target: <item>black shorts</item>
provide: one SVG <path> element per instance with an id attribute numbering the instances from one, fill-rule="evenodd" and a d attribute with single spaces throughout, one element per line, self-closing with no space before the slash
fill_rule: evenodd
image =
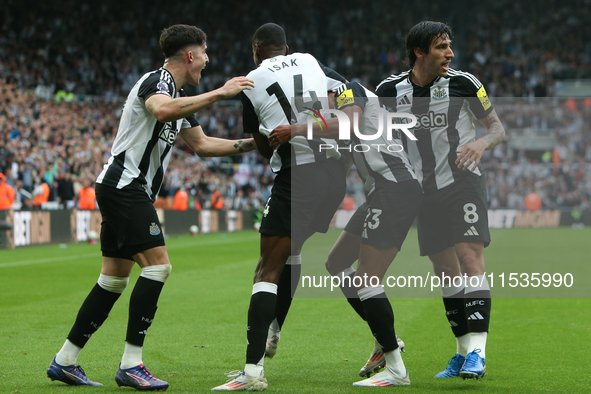
<path id="1" fill-rule="evenodd" d="M 413 179 L 399 183 L 388 181 L 380 181 L 376 183 L 376 188 L 368 197 L 366 210 L 361 235 L 361 243 L 382 248 L 398 247 L 399 251 L 421 207 L 422 190 L 418 181 Z"/>
<path id="2" fill-rule="evenodd" d="M 133 255 L 152 248 L 165 245 L 164 238 L 156 211 L 150 198 L 141 186 L 133 184 L 120 189 L 96 183 L 96 197 L 102 217 L 100 240 L 102 253 L 105 257 L 121 258 L 133 260 Z"/>
<path id="3" fill-rule="evenodd" d="M 469 174 L 446 187 L 435 192 L 424 195 L 422 207 L 418 219 L 418 236 L 421 256 L 426 256 L 438 253 L 458 243 L 467 242 L 482 242 L 486 248 L 490 243 L 490 235 L 488 225 L 487 199 L 485 177 Z"/>
<path id="4" fill-rule="evenodd" d="M 344 197 L 346 189 L 345 171 L 337 160 L 330 159 L 322 162 L 289 167 L 280 171 L 276 177 L 271 193 L 264 210 L 260 230 L 260 234 L 271 235 L 289 235 L 294 241 L 303 242 L 315 232 L 326 232 L 333 217 Z"/>
<path id="5" fill-rule="evenodd" d="M 365 202 L 359 206 L 355 212 L 351 217 L 343 230 L 355 235 L 361 236 L 363 230 L 366 214 L 367 216 L 367 202 Z"/>

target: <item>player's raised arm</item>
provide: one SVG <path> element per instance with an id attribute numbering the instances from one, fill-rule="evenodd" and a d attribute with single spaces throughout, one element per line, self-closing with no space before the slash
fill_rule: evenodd
<path id="1" fill-rule="evenodd" d="M 165 123 L 188 117 L 209 105 L 222 99 L 230 98 L 242 91 L 246 89 L 250 89 L 254 87 L 254 82 L 248 78 L 242 76 L 235 77 L 228 81 L 221 87 L 212 91 L 195 96 L 172 98 L 165 94 L 155 94 L 146 99 L 145 104 L 147 110 L 161 122 Z"/>
<path id="2" fill-rule="evenodd" d="M 220 138 L 206 136 L 200 126 L 197 126 L 181 130 L 180 135 L 186 144 L 200 157 L 213 157 L 230 156 L 248 152 L 256 149 L 255 140 L 252 138 L 236 140 L 228 140 Z"/>

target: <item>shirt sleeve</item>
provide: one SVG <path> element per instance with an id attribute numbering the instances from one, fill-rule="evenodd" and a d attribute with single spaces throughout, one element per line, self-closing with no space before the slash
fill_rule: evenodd
<path id="1" fill-rule="evenodd" d="M 385 82 L 380 84 L 376 90 L 376 94 L 379 98 L 380 105 L 385 108 L 389 111 L 395 111 L 397 106 L 396 101 L 397 94 L 396 85 L 392 83 Z"/>
<path id="2" fill-rule="evenodd" d="M 470 74 L 466 73 L 466 75 L 461 77 L 462 85 L 465 92 L 465 96 L 470 105 L 470 109 L 477 119 L 482 119 L 491 113 L 493 109 L 492 104 L 488 98 L 486 90 L 482 84 L 477 78 Z"/>
<path id="3" fill-rule="evenodd" d="M 259 128 L 259 120 L 252 103 L 248 97 L 241 91 L 240 96 L 243 108 L 242 112 L 243 118 L 243 129 L 244 133 L 249 133 L 258 132 Z"/>
<path id="4" fill-rule="evenodd" d="M 341 110 L 344 108 L 354 105 L 359 107 L 364 110 L 368 99 L 363 87 L 359 83 L 351 82 L 340 86 L 337 90 L 335 95 L 336 109 Z"/>
<path id="5" fill-rule="evenodd" d="M 172 98 L 171 92 L 175 91 L 172 83 L 162 78 L 162 72 L 154 72 L 147 78 L 143 81 L 138 91 L 138 97 L 142 98 L 146 100 L 150 97 L 155 94 L 165 94 Z"/>

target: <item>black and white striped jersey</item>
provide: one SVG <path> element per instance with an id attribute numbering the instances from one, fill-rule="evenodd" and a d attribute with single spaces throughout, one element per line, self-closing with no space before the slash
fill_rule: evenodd
<path id="1" fill-rule="evenodd" d="M 410 82 L 410 71 L 388 77 L 377 86 L 376 93 L 380 98 L 381 104 L 391 111 L 415 114 L 418 124 L 411 129 L 418 141 L 403 137 L 403 142 L 418 179 L 422 184 L 425 193 L 433 192 L 449 185 L 469 172 L 458 169 L 455 163 L 457 156 L 456 150 L 460 149 L 466 144 L 475 140 L 475 129 L 474 120 L 486 117 L 494 109 L 481 82 L 471 74 L 457 70 L 449 69 L 447 77 L 438 77 L 430 84 L 422 87 Z M 475 168 L 472 172 L 478 176 L 482 174 L 480 168 Z"/>
<path id="2" fill-rule="evenodd" d="M 359 122 L 357 129 L 360 135 L 367 136 L 372 139 L 362 139 L 355 132 L 351 133 L 351 153 L 359 174 L 363 178 L 365 185 L 365 192 L 368 196 L 375 188 L 375 181 L 382 180 L 393 182 L 402 182 L 413 179 L 417 179 L 413 171 L 406 152 L 402 149 L 402 143 L 399 132 L 394 132 L 391 139 L 387 139 L 387 134 L 385 130 L 386 119 L 386 111 L 381 108 L 378 96 L 355 81 L 339 86 L 336 92 L 335 99 L 335 108 L 341 110 L 350 106 L 357 106 L 363 110 L 363 114 Z M 338 141 L 341 146 L 345 141 Z"/>
<path id="3" fill-rule="evenodd" d="M 195 115 L 172 122 L 163 123 L 157 120 L 145 107 L 145 100 L 155 94 L 163 94 L 173 97 L 185 96 L 184 91 L 176 92 L 175 80 L 167 69 L 161 69 L 144 74 L 130 92 L 125 102 L 117 134 L 111 149 L 111 156 L 97 179 L 97 183 L 102 184 L 120 189 L 130 184 L 135 180 L 141 185 L 152 199 L 156 197 L 160 188 L 170 157 L 173 145 L 181 129 L 194 127 L 199 125 Z"/>
<path id="4" fill-rule="evenodd" d="M 246 134 L 257 131 L 267 137 L 277 126 L 298 123 L 306 123 L 308 114 L 313 114 L 312 110 L 328 109 L 327 92 L 335 89 L 345 81 L 339 74 L 328 68 L 321 65 L 311 54 L 296 53 L 285 56 L 278 56 L 264 60 L 257 68 L 246 76 L 254 81 L 255 88 L 243 91 L 241 95 L 243 106 L 243 123 Z M 309 140 L 302 136 L 296 136 L 288 143 L 279 146 L 274 152 L 270 162 L 272 170 L 276 172 L 293 165 L 309 164 L 330 158 L 341 158 L 334 140 L 317 138 Z M 320 144 L 334 144 L 335 149 L 319 149 Z"/>

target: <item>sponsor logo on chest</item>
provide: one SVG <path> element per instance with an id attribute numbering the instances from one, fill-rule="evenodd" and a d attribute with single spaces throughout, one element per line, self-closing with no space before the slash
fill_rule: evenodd
<path id="1" fill-rule="evenodd" d="M 176 120 L 175 122 L 171 122 L 164 124 L 164 125 L 159 135 L 159 139 L 162 140 L 167 143 L 167 144 L 172 146 L 176 140 L 178 132 L 176 128 L 177 124 Z M 174 123 L 174 127 L 173 129 L 173 125 Z"/>

